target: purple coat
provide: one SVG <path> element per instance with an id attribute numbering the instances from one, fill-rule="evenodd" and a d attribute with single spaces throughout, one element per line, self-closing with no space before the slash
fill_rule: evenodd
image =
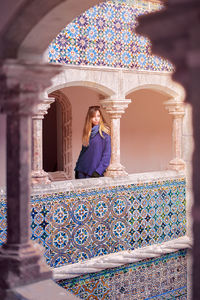
<path id="1" fill-rule="evenodd" d="M 109 165 L 111 156 L 111 139 L 109 135 L 104 132 L 103 133 L 104 138 L 102 138 L 99 132 L 95 135 L 95 136 L 90 138 L 89 146 L 86 146 L 88 147 L 83 146 L 76 164 L 75 171 L 78 171 L 86 174 L 90 176 L 91 176 L 94 171 L 95 171 L 102 176 L 106 169 Z"/>

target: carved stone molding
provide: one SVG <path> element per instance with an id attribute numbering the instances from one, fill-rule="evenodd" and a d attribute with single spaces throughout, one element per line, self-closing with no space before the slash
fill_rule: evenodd
<path id="1" fill-rule="evenodd" d="M 59 67 L 47 64 L 42 65 L 42 64 L 37 65 L 25 62 L 20 62 L 16 60 L 10 60 L 5 61 L 1 63 L 0 69 L 1 85 L 1 92 L 0 111 L 4 112 L 8 115 L 17 113 L 21 115 L 34 115 L 38 113 L 39 104 L 40 104 L 44 101 L 42 96 L 44 91 L 51 83 L 51 79 L 54 75 L 58 73 L 60 69 Z"/>
<path id="2" fill-rule="evenodd" d="M 43 102 L 38 105 L 37 110 L 37 114 L 33 115 L 32 119 L 43 119 L 45 114 L 49 113 L 48 112 L 49 107 L 50 109 L 50 105 L 56 100 L 52 97 L 48 97 L 50 98 L 43 98 Z"/>
<path id="3" fill-rule="evenodd" d="M 131 100 L 129 99 L 104 99 L 99 101 L 102 106 L 110 116 L 110 117 L 115 118 L 121 118 L 121 115 L 125 113 L 125 109 L 129 107 L 128 106 L 131 102 Z"/>

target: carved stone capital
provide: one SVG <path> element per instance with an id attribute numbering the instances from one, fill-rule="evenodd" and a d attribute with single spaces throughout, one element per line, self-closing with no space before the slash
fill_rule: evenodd
<path id="1" fill-rule="evenodd" d="M 165 107 L 168 111 L 170 115 L 171 115 L 175 118 L 180 118 L 178 117 L 182 118 L 183 117 L 185 113 L 184 104 L 183 102 L 171 101 L 166 101 L 168 102 L 164 102 Z"/>
<path id="2" fill-rule="evenodd" d="M 125 110 L 131 102 L 131 100 L 129 99 L 104 99 L 99 101 L 102 106 L 110 116 L 112 118 L 121 118 L 121 115 L 125 113 Z"/>
<path id="3" fill-rule="evenodd" d="M 185 169 L 185 162 L 180 158 L 176 158 L 172 159 L 169 163 L 169 169 L 179 171 L 181 171 Z"/>
<path id="4" fill-rule="evenodd" d="M 52 96 L 51 98 L 43 99 L 43 102 L 38 104 L 37 109 L 37 114 L 34 114 L 32 118 L 35 119 L 43 119 L 45 114 L 47 114 L 48 110 L 50 107 L 50 106 L 55 100 Z"/>
<path id="5" fill-rule="evenodd" d="M 9 114 L 13 114 L 30 115 L 37 114 L 38 110 L 38 104 L 42 103 L 43 99 L 41 96 L 44 91 L 51 83 L 51 78 L 56 75 L 59 71 L 59 67 L 53 65 L 45 64 L 34 64 L 10 59 L 5 61 L 1 62 L 0 71 L 0 77 L 1 81 L 0 86 L 1 90 L 0 103 L 0 111 Z"/>

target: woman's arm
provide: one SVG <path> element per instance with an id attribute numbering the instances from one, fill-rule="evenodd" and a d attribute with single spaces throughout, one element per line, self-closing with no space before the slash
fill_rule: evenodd
<path id="1" fill-rule="evenodd" d="M 106 168 L 108 167 L 110 163 L 111 153 L 111 140 L 110 136 L 106 134 L 105 139 L 105 143 L 103 151 L 101 160 L 98 167 L 97 166 L 96 172 L 101 175 L 105 172 Z"/>
<path id="2" fill-rule="evenodd" d="M 78 167 L 81 156 L 83 155 L 88 148 L 88 147 L 82 145 L 82 148 L 77 161 L 76 164 L 74 171 L 76 171 Z"/>

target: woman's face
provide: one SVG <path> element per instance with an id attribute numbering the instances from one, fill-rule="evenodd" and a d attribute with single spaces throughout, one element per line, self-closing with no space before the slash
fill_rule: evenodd
<path id="1" fill-rule="evenodd" d="M 100 121 L 100 118 L 101 116 L 99 111 L 96 111 L 93 116 L 91 120 L 92 122 L 92 126 L 98 125 Z"/>

